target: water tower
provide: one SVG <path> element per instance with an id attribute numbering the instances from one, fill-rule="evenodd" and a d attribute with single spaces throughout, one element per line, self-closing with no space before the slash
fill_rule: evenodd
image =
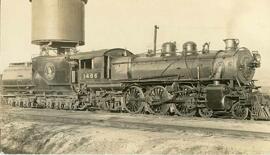
<path id="1" fill-rule="evenodd" d="M 29 0 L 32 4 L 32 44 L 39 45 L 41 48 L 41 53 L 49 53 L 49 51 L 56 51 L 57 54 L 64 54 L 72 51 L 76 51 L 76 47 L 80 46 L 85 44 L 85 39 L 84 35 L 85 31 L 84 25 L 85 23 L 84 19 L 85 9 L 85 5 L 87 2 L 87 0 Z"/>

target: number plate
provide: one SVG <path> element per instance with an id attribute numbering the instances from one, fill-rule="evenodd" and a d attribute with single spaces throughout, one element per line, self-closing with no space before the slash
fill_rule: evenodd
<path id="1" fill-rule="evenodd" d="M 82 76 L 83 79 L 100 79 L 100 73 L 83 73 Z"/>

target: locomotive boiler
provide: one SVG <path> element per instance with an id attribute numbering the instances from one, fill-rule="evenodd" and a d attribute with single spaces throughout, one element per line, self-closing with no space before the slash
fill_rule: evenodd
<path id="1" fill-rule="evenodd" d="M 137 57 L 133 58 L 131 62 L 124 60 L 118 60 L 118 65 L 114 65 L 113 69 L 118 70 L 124 70 L 126 65 L 130 63 L 129 68 L 127 70 L 126 74 L 129 73 L 129 78 L 134 80 L 161 79 L 188 80 L 186 79 L 212 80 L 216 79 L 217 82 L 221 80 L 230 80 L 228 79 L 236 80 L 242 84 L 248 84 L 253 78 L 255 72 L 255 68 L 259 67 L 260 63 L 260 59 L 258 54 L 255 50 L 252 54 L 247 48 L 238 48 L 238 40 L 232 39 L 225 39 L 226 49 L 218 51 L 210 51 L 204 48 L 203 51 L 198 51 L 195 42 L 188 42 L 183 45 L 183 51 L 180 53 L 176 53 L 175 43 L 165 43 L 160 56 Z"/>

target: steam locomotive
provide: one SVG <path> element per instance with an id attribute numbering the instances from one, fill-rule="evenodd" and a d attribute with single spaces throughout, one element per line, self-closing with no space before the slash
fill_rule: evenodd
<path id="1" fill-rule="evenodd" d="M 239 48 L 239 41 L 236 39 L 225 39 L 226 46 L 225 50 L 209 51 L 209 44 L 205 44 L 202 50 L 197 50 L 197 45 L 193 42 L 184 43 L 182 52 L 177 52 L 175 42 L 170 42 L 164 43 L 162 47 L 161 53 L 157 53 L 149 52 L 145 54 L 136 55 L 125 49 L 119 48 L 77 53 L 72 55 L 44 55 L 33 58 L 32 62 L 24 63 L 11 63 L 8 69 L 5 70 L 2 77 L 3 96 L 7 103 L 12 106 L 78 110 L 93 109 L 100 109 L 112 111 L 124 111 L 132 113 L 147 112 L 145 113 L 176 114 L 183 116 L 194 116 L 198 114 L 202 117 L 211 117 L 214 112 L 226 112 L 231 113 L 235 118 L 242 119 L 249 117 L 267 119 L 269 116 L 269 105 L 261 100 L 266 99 L 258 92 L 253 80 L 255 69 L 260 66 L 260 56 L 257 51 L 250 52 L 247 48 L 243 47 Z"/>
<path id="2" fill-rule="evenodd" d="M 184 116 L 192 116 L 211 117 L 218 112 L 231 114 L 238 119 L 270 119 L 269 104 L 269 97 L 265 96 L 258 91 L 259 87 L 255 86 L 253 78 L 256 68 L 260 66 L 260 54 L 256 51 L 251 51 L 244 47 L 240 47 L 238 39 L 225 39 L 225 50 L 210 50 L 209 43 L 204 44 L 202 50 L 198 50 L 196 43 L 190 41 L 183 44 L 182 50 L 178 51 L 175 42 L 167 42 L 162 45 L 161 51 L 157 53 L 156 47 L 157 27 L 155 25 L 154 49 L 142 54 L 134 54 L 128 50 L 120 48 L 108 49 L 86 52 L 78 52 L 76 47 L 84 44 L 84 7 L 88 0 L 29 0 L 32 4 L 32 43 L 41 47 L 40 56 L 32 58 L 31 62 L 19 63 L 11 63 L 0 77 L 1 89 L 1 97 L 4 102 L 10 105 L 27 108 L 42 108 L 74 110 L 101 110 L 135 113 L 164 114 L 174 114 Z"/>

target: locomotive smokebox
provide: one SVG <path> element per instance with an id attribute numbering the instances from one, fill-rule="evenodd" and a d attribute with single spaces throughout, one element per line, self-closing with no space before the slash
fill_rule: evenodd
<path id="1" fill-rule="evenodd" d="M 87 2 L 87 0 L 30 0 L 32 3 L 32 44 L 41 45 L 48 45 L 52 47 L 65 47 L 65 48 L 78 46 L 79 45 L 84 45 L 85 42 L 84 37 L 84 23 L 85 5 Z"/>

